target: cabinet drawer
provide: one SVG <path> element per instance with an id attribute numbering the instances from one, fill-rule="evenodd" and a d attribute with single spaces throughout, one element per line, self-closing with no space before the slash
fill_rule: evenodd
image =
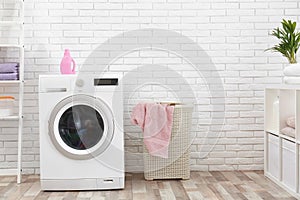
<path id="1" fill-rule="evenodd" d="M 277 136 L 271 135 L 273 134 L 268 134 L 268 167 L 268 172 L 274 177 L 278 179 L 279 179 L 280 172 L 279 169 L 280 164 L 279 155 L 279 137 Z"/>
<path id="2" fill-rule="evenodd" d="M 279 137 L 275 135 L 269 133 L 268 136 L 268 142 L 271 143 L 278 145 L 279 145 Z"/>
<path id="3" fill-rule="evenodd" d="M 293 142 L 283 139 L 282 144 L 282 180 L 284 184 L 285 185 L 289 188 L 294 191 L 296 191 L 296 144 Z"/>

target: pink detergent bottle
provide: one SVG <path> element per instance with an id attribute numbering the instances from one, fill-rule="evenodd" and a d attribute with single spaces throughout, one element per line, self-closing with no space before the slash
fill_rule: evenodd
<path id="1" fill-rule="evenodd" d="M 65 49 L 64 56 L 62 59 L 60 66 L 61 75 L 62 74 L 75 74 L 75 69 L 76 65 L 74 60 L 73 59 L 70 55 L 70 53 L 69 49 Z M 73 67 L 71 67 L 71 66 L 73 62 Z"/>

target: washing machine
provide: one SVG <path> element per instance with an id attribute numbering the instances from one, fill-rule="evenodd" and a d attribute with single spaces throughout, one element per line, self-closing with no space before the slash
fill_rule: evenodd
<path id="1" fill-rule="evenodd" d="M 118 75 L 114 76 L 78 75 L 41 75 L 39 78 L 39 84 L 40 150 L 40 177 L 42 190 L 96 190 L 119 189 L 124 188 L 124 150 L 122 85 Z"/>

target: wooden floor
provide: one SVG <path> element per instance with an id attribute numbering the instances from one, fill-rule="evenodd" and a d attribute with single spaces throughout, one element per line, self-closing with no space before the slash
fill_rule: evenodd
<path id="1" fill-rule="evenodd" d="M 0 199 L 11 200 L 23 199 L 24 200 L 70 200 L 74 199 L 87 200 L 100 200 L 104 199 L 121 200 L 125 200 L 135 199 L 140 200 L 173 199 L 181 200 L 186 199 L 199 200 L 203 199 L 207 200 L 211 199 L 234 200 L 242 199 L 261 200 L 259 199 L 276 200 L 290 200 L 295 199 L 271 181 L 265 178 L 262 171 L 251 171 L 245 172 L 235 171 L 233 172 L 191 172 L 191 180 L 169 180 L 145 181 L 142 174 L 126 174 L 126 184 L 124 190 L 104 191 L 84 191 L 74 192 L 70 191 L 64 192 L 44 192 L 40 190 L 39 176 L 35 175 L 23 177 L 23 183 L 19 185 L 16 184 L 16 178 L 7 176 L 0 177 Z"/>

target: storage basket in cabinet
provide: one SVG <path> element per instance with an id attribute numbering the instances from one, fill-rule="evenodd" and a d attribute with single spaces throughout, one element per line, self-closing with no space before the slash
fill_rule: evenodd
<path id="1" fill-rule="evenodd" d="M 175 105 L 174 110 L 173 117 L 173 121 L 172 132 L 170 141 L 168 149 L 168 158 L 163 158 L 150 155 L 144 144 L 144 175 L 146 180 L 161 179 L 190 179 L 190 162 L 189 164 L 190 157 L 190 132 L 192 113 L 193 107 L 185 105 Z"/>
<path id="2" fill-rule="evenodd" d="M 282 141 L 282 180 L 283 184 L 287 186 L 289 188 L 294 191 L 296 191 L 296 147 L 295 143 L 284 139 Z"/>
<path id="3" fill-rule="evenodd" d="M 280 171 L 279 167 L 280 163 L 279 156 L 280 152 L 279 151 L 279 137 L 275 135 L 268 133 L 268 148 L 267 150 L 268 154 L 267 158 L 268 156 L 267 164 L 268 162 L 267 169 L 268 173 L 271 175 L 275 178 L 279 178 L 280 176 Z"/>

